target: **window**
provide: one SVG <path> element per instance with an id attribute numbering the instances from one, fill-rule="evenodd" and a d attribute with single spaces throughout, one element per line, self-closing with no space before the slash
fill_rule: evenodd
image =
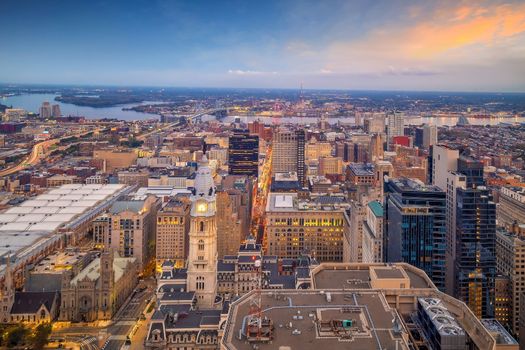
<path id="1" fill-rule="evenodd" d="M 199 232 L 204 232 L 204 223 L 202 220 L 199 224 L 200 226 L 199 230 L 201 231 Z"/>
<path id="2" fill-rule="evenodd" d="M 202 251 L 203 249 L 204 251 L 204 242 L 203 240 L 199 240 L 198 245 L 198 249 Z"/>

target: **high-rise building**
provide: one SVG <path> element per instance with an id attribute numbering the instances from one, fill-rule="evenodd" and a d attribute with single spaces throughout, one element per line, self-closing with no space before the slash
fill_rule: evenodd
<path id="1" fill-rule="evenodd" d="M 296 131 L 297 143 L 297 166 L 296 164 L 298 180 L 301 186 L 307 186 L 306 179 L 305 153 L 305 147 L 306 137 L 304 129 L 299 129 Z"/>
<path id="2" fill-rule="evenodd" d="M 466 189 L 466 180 L 465 176 L 456 172 L 448 172 L 446 180 L 446 200 L 447 198 L 446 207 L 446 290 L 448 294 L 453 295 L 455 288 L 455 270 L 456 248 L 456 232 L 457 228 L 456 224 L 457 206 L 457 190 L 460 188 Z"/>
<path id="3" fill-rule="evenodd" d="M 446 228 L 446 193 L 437 186 L 425 185 L 422 182 L 406 178 L 390 179 L 386 184 L 387 198 L 385 202 L 386 221 L 385 240 L 386 262 L 405 262 L 415 266 L 425 271 L 440 290 L 444 290 L 445 284 L 445 252 L 446 246 L 445 242 Z"/>
<path id="4" fill-rule="evenodd" d="M 326 176 L 327 175 L 343 175 L 343 163 L 341 158 L 337 157 L 333 157 L 329 156 L 330 157 L 323 157 L 319 158 L 318 175 Z"/>
<path id="5" fill-rule="evenodd" d="M 279 173 L 283 173 L 296 172 L 298 176 L 299 181 L 302 186 L 306 186 L 305 147 L 305 133 L 303 129 L 297 130 L 296 131 L 283 128 L 279 128 L 273 135 L 272 164 L 272 175 Z"/>
<path id="6" fill-rule="evenodd" d="M 156 235 L 156 258 L 157 264 L 161 264 L 165 260 L 172 260 L 177 266 L 183 266 L 188 255 L 188 249 L 189 245 L 188 238 L 190 223 L 190 204 L 187 197 L 174 197 L 157 212 Z"/>
<path id="7" fill-rule="evenodd" d="M 61 115 L 61 111 L 60 106 L 59 104 L 56 104 L 52 105 L 52 117 L 60 117 Z"/>
<path id="8" fill-rule="evenodd" d="M 388 115 L 388 127 L 387 129 L 388 141 L 390 144 L 395 136 L 403 136 L 404 134 L 404 114 L 399 112 L 394 112 Z"/>
<path id="9" fill-rule="evenodd" d="M 243 228 L 239 214 L 235 207 L 234 198 L 231 197 L 227 191 L 219 191 L 217 194 L 216 204 L 217 202 L 217 248 L 218 258 L 221 259 L 225 256 L 236 254 L 243 238 Z"/>
<path id="10" fill-rule="evenodd" d="M 366 209 L 366 216 L 363 225 L 362 254 L 362 263 L 380 263 L 384 261 L 383 248 L 383 207 L 380 202 L 374 200 L 368 203 Z"/>
<path id="11" fill-rule="evenodd" d="M 52 115 L 52 108 L 49 102 L 43 102 L 42 105 L 39 110 L 39 114 L 40 118 L 42 118 L 46 119 L 51 117 Z"/>
<path id="12" fill-rule="evenodd" d="M 297 136 L 294 131 L 283 128 L 280 128 L 274 132 L 273 137 L 272 160 L 272 175 L 279 173 L 297 172 L 297 154 L 298 150 L 297 141 Z"/>
<path id="13" fill-rule="evenodd" d="M 458 164 L 459 152 L 457 149 L 453 149 L 445 145 L 432 145 L 432 165 L 431 184 L 436 185 L 442 189 L 445 189 L 447 185 L 446 181 L 448 172 L 451 171 L 456 171 Z"/>
<path id="14" fill-rule="evenodd" d="M 484 166 L 482 162 L 466 156 L 462 156 L 458 158 L 457 167 L 457 171 L 465 176 L 466 180 L 466 186 L 469 188 L 473 188 L 484 185 L 484 180 L 483 176 L 484 172 Z"/>
<path id="15" fill-rule="evenodd" d="M 206 156 L 199 163 L 195 181 L 193 193 L 191 197 L 192 204 L 190 214 L 189 253 L 187 275 L 187 290 L 195 292 L 198 307 L 213 307 L 217 291 L 217 242 L 216 203 L 216 190 Z"/>
<path id="16" fill-rule="evenodd" d="M 266 211 L 266 219 L 265 232 L 267 239 L 267 251 L 269 255 L 275 255 L 280 258 L 298 258 L 302 253 L 307 253 L 319 261 L 328 261 L 341 262 L 343 258 L 343 239 L 344 233 L 349 227 L 349 218 L 346 211 L 348 206 L 341 197 L 323 195 L 310 198 L 310 200 L 300 199 L 297 193 L 269 193 Z"/>
<path id="17" fill-rule="evenodd" d="M 122 257 L 136 257 L 140 268 L 145 267 L 153 253 L 152 249 L 155 238 L 157 209 L 159 204 L 157 197 L 150 195 L 144 200 L 120 200 L 115 202 L 110 208 L 108 213 L 111 217 L 111 237 L 110 248 L 115 250 Z"/>
<path id="18" fill-rule="evenodd" d="M 499 192 L 499 202 L 497 212 L 498 225 L 504 226 L 507 230 L 511 231 L 521 224 L 525 224 L 525 189 L 518 187 L 502 187 Z"/>
<path id="19" fill-rule="evenodd" d="M 228 159 L 228 166 L 229 174 L 236 175 L 249 175 L 257 177 L 258 175 L 258 162 L 259 140 L 259 136 L 257 135 L 250 134 L 248 130 L 234 130 L 233 134 L 229 136 Z"/>
<path id="20" fill-rule="evenodd" d="M 477 317 L 486 318 L 493 317 L 494 295 L 494 281 L 496 274 L 496 260 L 495 256 L 496 234 L 496 206 L 492 199 L 490 191 L 482 186 L 476 188 L 457 188 L 456 226 L 456 239 L 455 278 L 455 296 L 466 303 Z"/>
<path id="21" fill-rule="evenodd" d="M 515 334 L 524 338 L 524 329 L 520 328 L 519 317 L 520 305 L 525 304 L 525 299 L 521 297 L 525 291 L 525 227 L 521 233 L 512 233 L 500 227 L 496 232 L 496 256 L 497 272 L 508 280 L 509 288 L 509 313 L 508 315 L 510 327 Z"/>
<path id="22" fill-rule="evenodd" d="M 421 146 L 425 149 L 429 149 L 431 145 L 437 144 L 438 140 L 438 132 L 437 127 L 438 126 L 434 125 L 424 124 L 426 125 L 423 125 L 422 145 Z"/>

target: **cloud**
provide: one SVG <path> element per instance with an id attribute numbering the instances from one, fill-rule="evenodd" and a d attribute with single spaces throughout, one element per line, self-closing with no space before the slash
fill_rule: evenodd
<path id="1" fill-rule="evenodd" d="M 234 70 L 230 69 L 229 71 L 228 69 L 228 74 L 236 75 L 241 76 L 259 76 L 276 75 L 279 73 L 274 71 L 270 72 L 263 71 L 245 70 L 238 70 L 240 69 Z"/>

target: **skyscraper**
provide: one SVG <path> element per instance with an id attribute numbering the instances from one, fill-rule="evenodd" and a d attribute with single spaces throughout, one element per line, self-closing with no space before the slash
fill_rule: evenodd
<path id="1" fill-rule="evenodd" d="M 52 108 L 49 102 L 45 101 L 47 102 L 43 102 L 42 105 L 39 110 L 39 114 L 40 118 L 42 118 L 46 119 L 51 117 L 52 115 Z"/>
<path id="2" fill-rule="evenodd" d="M 229 156 L 228 164 L 229 174 L 234 175 L 243 175 L 258 176 L 258 161 L 259 139 L 258 135 L 252 135 L 246 130 L 234 130 L 233 134 L 229 137 L 228 157 Z"/>
<path id="3" fill-rule="evenodd" d="M 272 175 L 279 173 L 296 172 L 298 176 L 298 179 L 302 186 L 306 185 L 305 162 L 305 133 L 303 129 L 295 130 L 291 130 L 284 128 L 279 128 L 273 135 L 272 166 Z"/>
<path id="4" fill-rule="evenodd" d="M 425 149 L 429 149 L 431 145 L 433 145 L 437 143 L 438 139 L 438 133 L 437 126 L 435 125 L 424 124 L 423 126 L 422 139 L 422 144 L 421 146 Z"/>
<path id="5" fill-rule="evenodd" d="M 390 143 L 394 137 L 399 136 L 403 136 L 404 134 L 404 113 L 394 112 L 388 116 L 388 130 L 387 128 L 388 142 Z"/>
<path id="6" fill-rule="evenodd" d="M 389 179 L 386 185 L 387 195 L 386 202 L 386 241 L 385 245 L 387 262 L 405 262 L 413 265 L 425 271 L 441 291 L 445 289 L 445 274 L 446 194 L 439 187 L 425 185 L 421 182 L 405 178 Z"/>
<path id="7" fill-rule="evenodd" d="M 456 231 L 455 286 L 455 296 L 462 300 L 468 305 L 475 315 L 481 318 L 493 317 L 494 280 L 496 273 L 495 244 L 496 240 L 496 207 L 489 190 L 482 186 L 475 188 L 457 188 Z"/>
<path id="8" fill-rule="evenodd" d="M 59 104 L 56 104 L 52 105 L 52 117 L 60 117 L 61 115 L 61 111 L 60 106 Z"/>

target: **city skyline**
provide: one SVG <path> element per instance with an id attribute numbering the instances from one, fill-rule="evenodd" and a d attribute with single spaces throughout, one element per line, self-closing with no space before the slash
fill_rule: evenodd
<path id="1" fill-rule="evenodd" d="M 525 5 L 516 1 L 408 2 L 380 1 L 373 4 L 359 1 L 301 2 L 282 2 L 248 3 L 233 1 L 223 3 L 207 2 L 94 2 L 86 3 L 57 1 L 49 3 L 7 1 L 0 17 L 8 30 L 0 34 L 5 49 L 0 54 L 0 69 L 4 83 L 139 86 L 163 86 L 261 88 L 297 88 L 300 84 L 313 89 L 525 92 L 525 83 L 521 78 L 525 71 Z"/>

